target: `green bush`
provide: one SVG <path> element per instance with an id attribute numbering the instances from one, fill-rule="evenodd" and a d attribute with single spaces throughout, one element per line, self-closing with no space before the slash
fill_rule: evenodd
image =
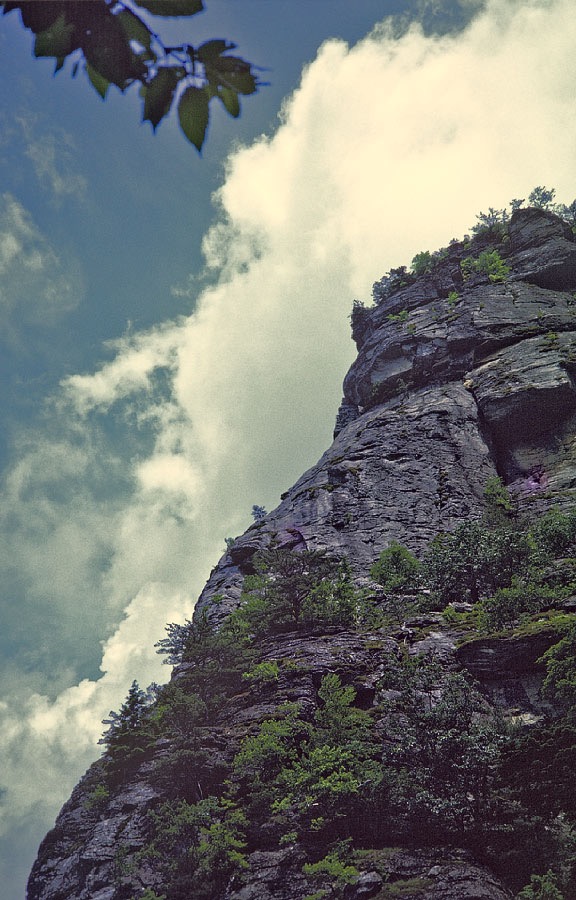
<path id="1" fill-rule="evenodd" d="M 477 520 L 472 520 L 461 525 L 452 533 L 439 534 L 432 542 L 423 561 L 424 581 L 444 606 L 452 601 L 467 600 L 474 603 L 495 593 L 499 588 L 510 586 L 514 576 L 523 569 L 527 569 L 533 552 L 533 543 L 528 534 L 509 526 L 491 527 Z"/>
<path id="2" fill-rule="evenodd" d="M 503 260 L 497 249 L 492 250 L 484 250 L 476 257 L 466 257 L 461 262 L 461 272 L 465 281 L 474 274 L 478 274 L 487 275 L 490 281 L 494 283 L 505 282 L 510 272 L 510 268 Z"/>
<path id="3" fill-rule="evenodd" d="M 393 541 L 386 549 L 382 551 L 377 561 L 370 569 L 370 577 L 383 586 L 385 590 L 391 593 L 403 593 L 418 589 L 421 569 L 421 564 L 410 550 L 397 542 Z"/>
<path id="4" fill-rule="evenodd" d="M 359 598 L 353 584 L 349 568 L 344 562 L 332 558 L 320 551 L 294 551 L 283 548 L 258 552 L 253 561 L 257 574 L 245 577 L 240 606 L 229 618 L 229 622 L 237 625 L 240 631 L 261 635 L 285 629 L 322 624 L 329 625 L 351 625 L 356 619 Z"/>
<path id="5" fill-rule="evenodd" d="M 547 557 L 551 556 L 557 558 L 573 547 L 576 541 L 576 513 L 572 511 L 568 513 L 564 513 L 554 506 L 534 523 L 531 530 L 537 547 Z"/>
<path id="6" fill-rule="evenodd" d="M 321 893 L 312 896 L 329 896 L 336 898 L 344 896 L 346 887 L 355 882 L 359 873 L 355 866 L 348 864 L 342 859 L 338 849 L 331 851 L 323 858 L 314 863 L 305 863 L 302 870 L 306 876 L 323 885 L 328 882 L 329 886 L 326 890 L 321 887 Z"/>
<path id="7" fill-rule="evenodd" d="M 545 875 L 531 875 L 530 884 L 523 888 L 517 895 L 517 900 L 564 900 L 564 896 L 557 886 L 558 880 L 556 875 L 549 870 Z"/>
<path id="8" fill-rule="evenodd" d="M 484 497 L 486 501 L 488 508 L 491 512 L 508 514 L 513 511 L 513 503 L 509 492 L 499 476 L 493 476 L 487 480 L 484 492 Z"/>
<path id="9" fill-rule="evenodd" d="M 279 677 L 279 667 L 277 660 L 266 660 L 257 664 L 249 671 L 243 673 L 242 678 L 252 684 L 259 686 L 276 683 Z"/>
<path id="10" fill-rule="evenodd" d="M 521 617 L 535 612 L 541 609 L 546 603 L 555 599 L 557 593 L 553 590 L 530 582 L 526 583 L 517 578 L 513 578 L 511 586 L 498 589 L 493 596 L 483 601 L 479 617 L 479 627 L 483 630 L 490 632 L 496 632 L 514 625 Z"/>
<path id="11" fill-rule="evenodd" d="M 411 271 L 414 275 L 419 276 L 429 273 L 432 270 L 434 261 L 432 254 L 428 251 L 421 251 L 414 256 L 411 263 Z"/>

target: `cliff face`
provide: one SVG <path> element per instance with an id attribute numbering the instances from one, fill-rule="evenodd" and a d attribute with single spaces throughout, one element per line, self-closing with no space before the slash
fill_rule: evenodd
<path id="1" fill-rule="evenodd" d="M 573 504 L 576 485 L 576 246 L 570 226 L 549 212 L 527 208 L 514 213 L 505 236 L 483 235 L 468 244 L 454 242 L 423 275 L 380 288 L 383 299 L 372 310 L 356 309 L 352 324 L 359 355 L 346 377 L 334 442 L 319 461 L 285 494 L 279 506 L 234 542 L 212 573 L 196 610 L 217 628 L 238 605 L 245 576 L 254 572 L 254 554 L 272 546 L 325 550 L 349 561 L 355 584 L 367 588 L 370 603 L 385 605 L 385 592 L 368 579 L 369 571 L 382 549 L 396 540 L 420 555 L 433 537 L 484 513 L 486 483 L 498 475 L 511 492 L 518 515 Z M 330 672 L 355 689 L 355 707 L 371 715 L 379 740 L 386 745 L 391 720 L 379 711 L 390 698 L 389 662 L 402 654 L 439 659 L 445 672 L 467 671 L 478 681 L 483 699 L 509 718 L 530 722 L 550 712 L 541 692 L 542 668 L 536 662 L 558 637 L 549 629 L 463 640 L 461 629 L 434 608 L 405 621 L 355 627 L 336 625 L 271 633 L 262 638 L 257 661 L 276 665 L 275 676 L 235 691 L 194 733 L 195 760 L 182 799 L 196 803 L 220 791 L 247 739 L 286 702 L 294 703 L 306 722 L 318 721 L 319 687 Z M 106 761 L 95 764 L 75 790 L 43 844 L 29 880 L 28 900 L 110 900 L 162 896 L 167 887 L 157 853 L 149 853 L 151 815 L 170 794 L 154 774 L 171 752 L 168 739 L 158 738 L 135 763 L 106 782 Z M 303 839 L 281 839 L 265 823 L 256 835 L 247 828 L 246 869 L 202 895 L 231 900 L 296 900 L 309 896 L 386 897 L 501 900 L 513 894 L 486 866 L 485 854 L 475 858 L 473 841 L 421 836 L 404 826 L 395 833 L 384 823 L 377 829 L 358 829 L 365 858 L 354 877 L 336 876 L 314 896 L 314 876 L 302 867 L 323 855 Z M 496 242 L 507 272 L 478 271 L 461 261 L 491 251 Z M 184 658 L 172 680 L 186 689 L 191 663 Z M 169 897 L 193 897 L 170 887 Z"/>
<path id="2" fill-rule="evenodd" d="M 498 473 L 523 505 L 534 506 L 538 494 L 553 491 L 557 499 L 569 499 L 576 485 L 575 442 L 576 387 L 572 376 L 576 365 L 576 245 L 569 225 L 543 210 L 527 209 L 514 214 L 503 250 L 510 273 L 504 283 L 492 283 L 487 275 L 475 274 L 464 281 L 459 263 L 468 255 L 492 244 L 490 237 L 476 241 L 473 249 L 462 243 L 453 244 L 431 274 L 420 277 L 362 315 L 353 332 L 360 352 L 344 381 L 344 395 L 333 444 L 318 462 L 284 495 L 283 502 L 261 524 L 248 529 L 214 571 L 200 599 L 200 608 L 217 592 L 225 596 L 218 613 L 227 612 L 237 600 L 250 555 L 288 528 L 298 527 L 311 547 L 327 547 L 348 557 L 355 571 L 364 576 L 382 548 L 394 539 L 416 550 L 423 547 L 434 535 L 482 512 L 486 480 Z"/>

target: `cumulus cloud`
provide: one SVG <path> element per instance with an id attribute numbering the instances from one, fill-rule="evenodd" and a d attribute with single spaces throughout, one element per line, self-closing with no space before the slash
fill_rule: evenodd
<path id="1" fill-rule="evenodd" d="M 76 266 L 69 259 L 63 260 L 36 226 L 20 202 L 8 193 L 0 195 L 0 322 L 4 340 L 16 334 L 16 325 L 53 325 L 60 317 L 76 308 L 82 296 L 82 283 Z"/>
<path id="2" fill-rule="evenodd" d="M 117 342 L 114 358 L 97 372 L 73 376 L 64 383 L 58 415 L 75 432 L 99 446 L 87 459 L 70 457 L 79 481 L 91 482 L 91 466 L 120 465 L 124 488 L 105 514 L 94 493 L 84 489 L 81 510 L 71 501 L 58 507 L 56 515 L 84 516 L 88 545 L 78 553 L 78 580 L 105 533 L 109 555 L 97 578 L 102 605 L 125 616 L 105 643 L 101 676 L 65 687 L 54 700 L 34 693 L 18 711 L 7 697 L 0 711 L 0 746 L 9 762 L 11 818 L 28 815 L 39 793 L 48 796 L 46 809 L 54 810 L 93 751 L 100 718 L 121 700 L 133 677 L 146 684 L 161 672 L 152 648 L 165 622 L 186 616 L 227 536 L 245 528 L 252 503 L 274 506 L 280 494 L 328 445 L 344 373 L 354 354 L 347 321 L 353 297 L 369 297 L 372 282 L 392 266 L 408 263 L 417 251 L 437 248 L 468 229 L 480 208 L 503 206 L 540 184 L 556 187 L 561 201 L 572 200 L 576 126 L 574 107 L 576 21 L 571 0 L 489 0 L 483 13 L 457 36 L 425 37 L 416 25 L 397 40 L 385 23 L 352 50 L 340 41 L 328 41 L 305 72 L 300 87 L 285 103 L 277 132 L 235 152 L 229 157 L 225 180 L 217 198 L 219 214 L 204 243 L 208 268 L 219 277 L 200 294 L 194 315 Z M 111 413 L 147 433 L 146 449 L 117 461 L 106 456 L 99 429 Z M 0 248 L 8 266 L 20 251 L 10 239 L 25 240 L 14 228 Z M 34 496 L 54 512 L 55 499 L 40 483 Z M 13 473 L 12 498 L 23 488 L 25 463 Z M 57 557 L 70 534 L 56 530 L 52 551 Z M 29 776 L 41 755 L 47 759 L 48 775 Z M 38 590 L 43 568 L 28 573 L 29 590 Z M 35 549 L 33 534 L 28 536 L 27 552 Z"/>

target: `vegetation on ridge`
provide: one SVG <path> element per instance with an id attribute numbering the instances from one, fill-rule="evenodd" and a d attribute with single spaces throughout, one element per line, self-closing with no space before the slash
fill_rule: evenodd
<path id="1" fill-rule="evenodd" d="M 391 269 L 373 285 L 373 302 L 378 305 L 400 290 L 413 284 L 418 277 L 425 275 L 433 275 L 438 266 L 456 250 L 463 257 L 460 265 L 462 278 L 466 280 L 473 275 L 484 276 L 494 283 L 505 281 L 510 269 L 502 257 L 509 239 L 509 225 L 511 214 L 525 205 L 523 198 L 510 201 L 509 209 L 498 210 L 490 207 L 487 213 L 482 212 L 477 215 L 477 221 L 471 229 L 471 235 L 467 235 L 462 241 L 452 240 L 449 246 L 433 252 L 421 251 L 413 257 L 410 268 L 402 266 Z M 567 205 L 554 202 L 555 190 L 538 186 L 528 195 L 528 206 L 553 212 L 576 230 L 576 200 Z M 364 305 L 359 301 L 355 301 L 353 315 L 358 323 Z M 475 247 L 478 251 L 475 256 L 467 252 Z"/>
<path id="2" fill-rule="evenodd" d="M 280 849 L 301 854 L 302 872 L 315 892 L 310 897 L 341 897 L 361 866 L 361 851 L 405 844 L 446 844 L 470 849 L 525 900 L 572 897 L 576 888 L 576 806 L 571 785 L 576 758 L 576 619 L 561 612 L 561 603 L 576 591 L 576 512 L 552 510 L 533 522 L 517 521 L 509 494 L 496 478 L 487 485 L 487 514 L 435 539 L 421 560 L 396 542 L 384 549 L 370 572 L 380 590 L 357 591 L 345 564 L 317 551 L 266 550 L 254 558 L 255 574 L 246 577 L 239 608 L 215 631 L 205 612 L 184 625 L 170 625 L 158 648 L 181 672 L 169 685 L 143 692 L 134 683 L 122 709 L 107 720 L 106 754 L 86 808 L 97 816 L 124 778 L 148 760 L 147 778 L 162 797 L 149 811 L 147 845 L 119 865 L 118 899 L 122 897 L 122 876 L 143 866 L 158 872 L 163 889 L 139 895 L 148 899 L 216 898 L 233 885 L 240 885 L 253 849 Z M 447 626 L 468 637 L 504 629 L 513 635 L 553 607 L 560 608 L 556 624 L 544 615 L 544 627 L 558 629 L 557 640 L 541 659 L 551 714 L 522 729 L 498 716 L 463 672 L 449 671 L 435 654 L 413 655 L 407 651 L 418 613 L 443 609 Z M 379 658 L 379 677 L 368 705 L 338 670 L 338 660 L 313 688 L 313 673 L 303 659 L 282 657 L 283 634 L 321 632 L 327 627 L 351 630 Z M 224 751 L 210 749 L 210 727 L 257 701 L 268 710 Z M 383 652 L 375 637 L 397 634 L 396 650 Z M 298 701 L 311 689 L 314 705 Z"/>

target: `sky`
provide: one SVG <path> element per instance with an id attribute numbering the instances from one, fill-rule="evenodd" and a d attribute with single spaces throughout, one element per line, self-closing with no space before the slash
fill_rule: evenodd
<path id="1" fill-rule="evenodd" d="M 329 447 L 345 372 L 355 356 L 348 320 L 354 298 L 370 302 L 372 284 L 394 265 L 409 264 L 416 251 L 437 249 L 470 230 L 478 212 L 527 196 L 537 184 L 555 188 L 560 202 L 573 201 L 576 146 L 576 23 L 572 0 L 397 0 L 208 0 L 206 13 L 159 28 L 194 43 L 217 36 L 237 41 L 241 55 L 262 66 L 269 85 L 245 100 L 240 121 L 215 115 L 201 159 L 170 119 L 155 134 L 139 121 L 138 98 L 116 92 L 103 103 L 80 74 L 76 80 L 31 57 L 31 39 L 13 13 L 0 20 L 0 616 L 0 880 L 6 900 L 19 900 L 39 843 L 85 768 L 98 756 L 103 717 L 120 706 L 134 678 L 143 686 L 170 676 L 154 648 L 168 622 L 184 621 L 229 538 L 249 527 L 253 503 L 273 509 L 286 489 Z"/>

